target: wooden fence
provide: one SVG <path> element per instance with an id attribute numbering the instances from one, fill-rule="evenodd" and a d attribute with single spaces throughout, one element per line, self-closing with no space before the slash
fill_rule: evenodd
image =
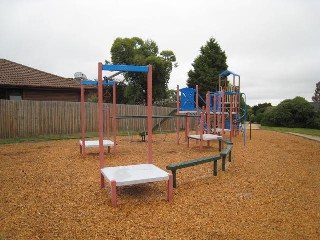
<path id="1" fill-rule="evenodd" d="M 80 108 L 80 102 L 47 101 L 35 101 L 23 100 L 19 101 L 11 100 L 0 100 L 0 139 L 55 135 L 64 135 L 77 134 L 81 133 Z M 117 131 L 142 131 L 147 130 L 147 120 L 143 118 L 128 118 L 117 120 Z M 85 103 L 86 129 L 86 133 L 98 133 L 97 103 Z M 146 115 L 147 111 L 146 106 L 117 104 L 117 116 L 130 115 Z M 176 131 L 176 118 L 170 118 L 161 124 L 159 130 L 164 131 Z M 159 107 L 153 107 L 153 115 L 167 115 L 174 110 L 173 108 Z M 160 122 L 163 118 L 153 118 L 154 125 Z M 184 129 L 184 120 L 182 117 L 180 127 Z M 112 107 L 112 104 L 104 104 L 104 107 Z M 104 120 L 104 126 L 106 126 L 106 117 Z"/>

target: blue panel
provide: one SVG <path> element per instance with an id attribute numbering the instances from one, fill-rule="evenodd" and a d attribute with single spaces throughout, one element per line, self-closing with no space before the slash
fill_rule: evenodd
<path id="1" fill-rule="evenodd" d="M 82 79 L 81 84 L 86 85 L 98 85 L 98 81 L 96 80 L 83 80 Z M 113 81 L 107 81 L 109 82 L 103 81 L 102 84 L 105 85 L 113 85 L 117 83 Z"/>
<path id="2" fill-rule="evenodd" d="M 97 85 L 98 83 L 98 81 L 94 80 L 83 80 L 82 79 L 81 84 L 86 85 Z"/>
<path id="3" fill-rule="evenodd" d="M 195 103 L 195 94 L 196 90 L 192 88 L 184 88 L 180 89 L 181 94 L 181 98 L 180 102 L 181 102 L 179 111 L 194 111 L 196 110 Z"/>
<path id="4" fill-rule="evenodd" d="M 230 129 L 230 120 L 226 119 L 225 122 L 225 129 Z"/>
<path id="5" fill-rule="evenodd" d="M 114 71 L 118 71 L 135 72 L 148 72 L 148 66 L 142 66 L 124 65 L 114 65 L 104 64 L 106 65 L 102 65 L 102 70 Z"/>

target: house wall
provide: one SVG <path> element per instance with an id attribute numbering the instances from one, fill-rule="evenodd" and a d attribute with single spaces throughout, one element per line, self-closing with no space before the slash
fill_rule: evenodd
<path id="1" fill-rule="evenodd" d="M 22 98 L 23 100 L 54 101 L 62 101 L 75 102 L 79 102 L 80 100 L 80 91 L 76 89 L 77 90 L 63 89 L 57 89 L 52 90 L 44 89 L 23 89 Z"/>
<path id="2" fill-rule="evenodd" d="M 77 102 L 81 102 L 81 93 L 80 89 L 58 89 L 28 88 L 23 89 L 19 88 L 14 88 L 10 87 L 8 88 L 0 88 L 0 99 L 15 100 L 25 100 L 48 101 L 58 101 Z M 87 89 L 85 92 L 85 101 L 87 101 L 90 96 L 97 93 L 97 89 Z"/>

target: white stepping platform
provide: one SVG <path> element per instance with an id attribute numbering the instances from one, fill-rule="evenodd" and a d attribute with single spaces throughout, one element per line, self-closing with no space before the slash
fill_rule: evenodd
<path id="1" fill-rule="evenodd" d="M 99 147 L 99 140 L 85 140 L 85 146 L 86 148 L 95 147 Z M 114 142 L 110 140 L 103 140 L 103 146 L 107 147 L 111 147 L 114 146 Z M 82 146 L 83 146 L 82 140 L 79 141 L 81 147 Z"/>
<path id="2" fill-rule="evenodd" d="M 116 186 L 123 186 L 144 183 L 162 181 L 169 180 L 169 175 L 167 172 L 152 164 L 140 164 L 138 165 L 130 165 L 126 166 L 108 167 L 102 168 L 101 171 L 102 174 L 110 184 L 112 180 L 116 181 Z"/>
<path id="3" fill-rule="evenodd" d="M 188 138 L 190 138 L 198 140 L 208 141 L 213 140 L 222 139 L 222 136 L 211 134 L 203 134 L 202 136 L 202 140 L 200 136 L 201 135 L 188 135 Z"/>
<path id="4" fill-rule="evenodd" d="M 220 133 L 221 131 L 222 133 L 222 128 L 216 128 L 216 132 Z M 230 132 L 230 129 L 224 129 L 225 132 Z"/>

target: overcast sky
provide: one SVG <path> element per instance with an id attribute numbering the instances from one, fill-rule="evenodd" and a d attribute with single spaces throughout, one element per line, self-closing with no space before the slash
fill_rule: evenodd
<path id="1" fill-rule="evenodd" d="M 74 73 L 79 71 L 85 73 L 89 79 L 97 78 L 97 62 L 110 58 L 110 49 L 114 40 L 118 37 L 130 37 L 138 36 L 144 40 L 151 39 L 157 43 L 160 50 L 172 50 L 175 54 L 180 67 L 173 69 L 168 87 L 174 89 L 178 83 L 181 87 L 186 87 L 187 72 L 192 68 L 191 64 L 199 54 L 200 47 L 211 37 L 215 38 L 226 53 L 229 69 L 241 75 L 241 91 L 247 94 L 247 103 L 252 106 L 259 103 L 270 102 L 275 106 L 283 100 L 301 96 L 311 101 L 317 83 L 320 79 L 320 0 L 185 0 L 181 1 L 169 0 L 28 0 L 0 0 L 0 57 L 64 77 L 73 77 Z"/>

